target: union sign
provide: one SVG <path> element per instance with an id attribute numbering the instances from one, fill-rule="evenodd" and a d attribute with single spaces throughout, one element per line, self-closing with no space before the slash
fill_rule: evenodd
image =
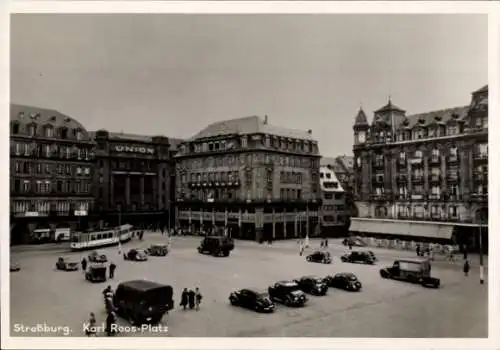
<path id="1" fill-rule="evenodd" d="M 134 153 L 149 154 L 154 154 L 154 148 L 147 147 L 141 146 L 134 146 L 120 145 L 116 145 L 114 149 L 118 152 Z"/>

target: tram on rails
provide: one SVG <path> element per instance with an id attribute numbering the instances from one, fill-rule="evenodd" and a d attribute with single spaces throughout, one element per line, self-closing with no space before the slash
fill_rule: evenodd
<path id="1" fill-rule="evenodd" d="M 120 225 L 119 227 L 89 232 L 76 232 L 71 236 L 70 249 L 75 251 L 80 250 L 95 249 L 103 247 L 116 245 L 130 241 L 133 236 L 137 235 L 139 231 L 132 226 L 132 225 Z"/>

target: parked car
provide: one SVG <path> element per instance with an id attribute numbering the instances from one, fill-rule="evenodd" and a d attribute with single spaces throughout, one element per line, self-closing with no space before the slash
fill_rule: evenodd
<path id="1" fill-rule="evenodd" d="M 366 242 L 360 237 L 348 237 L 343 240 L 342 243 L 345 246 L 351 245 L 352 246 L 364 247 L 367 246 Z"/>
<path id="2" fill-rule="evenodd" d="M 11 260 L 10 265 L 10 272 L 15 272 L 20 271 L 21 268 L 19 264 L 15 262 L 12 262 Z"/>
<path id="3" fill-rule="evenodd" d="M 230 294 L 229 299 L 231 305 L 243 307 L 258 312 L 273 312 L 275 308 L 275 304 L 270 300 L 268 293 L 263 292 L 259 292 L 254 289 L 250 289 L 242 289 L 235 291 Z"/>
<path id="4" fill-rule="evenodd" d="M 107 268 L 105 264 L 100 263 L 97 263 L 90 265 L 87 269 L 85 273 L 85 277 L 87 281 L 94 282 L 105 282 L 107 279 Z"/>
<path id="5" fill-rule="evenodd" d="M 294 281 L 302 291 L 309 294 L 320 296 L 326 295 L 328 288 L 328 286 L 323 279 L 316 276 L 304 276 L 300 278 L 295 280 Z"/>
<path id="6" fill-rule="evenodd" d="M 375 262 L 373 255 L 368 252 L 353 251 L 351 253 L 341 256 L 341 261 L 344 262 L 356 263 L 371 264 L 373 265 Z"/>
<path id="7" fill-rule="evenodd" d="M 174 307 L 173 292 L 172 286 L 145 280 L 134 280 L 126 282 L 120 283 L 116 290 L 113 301 L 118 315 L 128 320 L 132 325 L 153 324 L 159 323 L 165 314 Z"/>
<path id="8" fill-rule="evenodd" d="M 287 306 L 304 306 L 308 300 L 306 295 L 300 288 L 298 284 L 292 281 L 279 281 L 273 285 L 268 288 L 268 292 L 271 300 L 274 302 L 279 302 Z"/>
<path id="9" fill-rule="evenodd" d="M 79 269 L 79 263 L 75 261 L 73 261 L 63 257 L 59 257 L 56 263 L 56 268 L 57 270 L 70 271 L 75 271 Z"/>
<path id="10" fill-rule="evenodd" d="M 145 250 L 146 254 L 150 255 L 151 256 L 166 256 L 168 253 L 168 245 L 166 244 L 154 244 L 149 247 L 149 248 Z"/>
<path id="11" fill-rule="evenodd" d="M 352 273 L 347 273 L 338 273 L 333 276 L 328 276 L 324 278 L 325 281 L 329 287 L 331 287 L 348 291 L 360 291 L 362 288 L 362 284 L 357 277 L 357 276 Z"/>
<path id="12" fill-rule="evenodd" d="M 315 251 L 315 252 L 307 256 L 306 259 L 309 262 L 321 263 L 328 264 L 332 263 L 332 258 L 329 252 L 321 251 Z"/>
<path id="13" fill-rule="evenodd" d="M 106 263 L 108 260 L 106 255 L 105 254 L 101 254 L 97 251 L 93 251 L 92 253 L 88 255 L 88 260 L 89 262 L 98 263 Z"/>
<path id="14" fill-rule="evenodd" d="M 146 261 L 148 260 L 148 256 L 144 250 L 138 249 L 130 249 L 127 253 L 123 254 L 124 260 L 139 261 Z"/>
<path id="15" fill-rule="evenodd" d="M 206 236 L 201 242 L 198 248 L 198 252 L 202 254 L 209 254 L 215 256 L 222 256 L 226 257 L 230 255 L 230 253 L 234 248 L 234 241 L 230 238 L 222 236 Z"/>
<path id="16" fill-rule="evenodd" d="M 409 258 L 407 259 L 400 259 L 395 261 L 392 267 L 387 267 L 380 270 L 380 277 L 388 279 L 392 279 L 420 284 L 425 287 L 439 288 L 440 284 L 440 278 L 431 277 L 430 273 L 431 267 L 430 263 L 428 259 Z"/>

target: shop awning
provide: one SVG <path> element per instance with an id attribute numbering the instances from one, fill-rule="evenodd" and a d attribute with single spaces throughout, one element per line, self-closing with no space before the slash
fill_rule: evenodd
<path id="1" fill-rule="evenodd" d="M 351 232 L 396 235 L 433 238 L 446 239 L 451 239 L 455 225 L 427 222 L 422 222 L 410 221 L 406 222 L 401 220 L 390 220 L 351 218 L 351 224 L 349 230 Z"/>

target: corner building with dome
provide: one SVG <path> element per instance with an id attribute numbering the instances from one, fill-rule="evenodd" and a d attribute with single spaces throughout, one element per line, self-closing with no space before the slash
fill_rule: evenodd
<path id="1" fill-rule="evenodd" d="M 488 85 L 474 92 L 468 105 L 410 115 L 389 100 L 388 104 L 375 111 L 371 124 L 362 108 L 358 112 L 353 126 L 354 136 L 354 152 L 355 194 L 358 217 L 352 218 L 349 231 L 353 234 L 363 236 L 414 241 L 457 244 L 470 251 L 477 250 L 481 243 L 487 251 L 488 233 Z"/>

